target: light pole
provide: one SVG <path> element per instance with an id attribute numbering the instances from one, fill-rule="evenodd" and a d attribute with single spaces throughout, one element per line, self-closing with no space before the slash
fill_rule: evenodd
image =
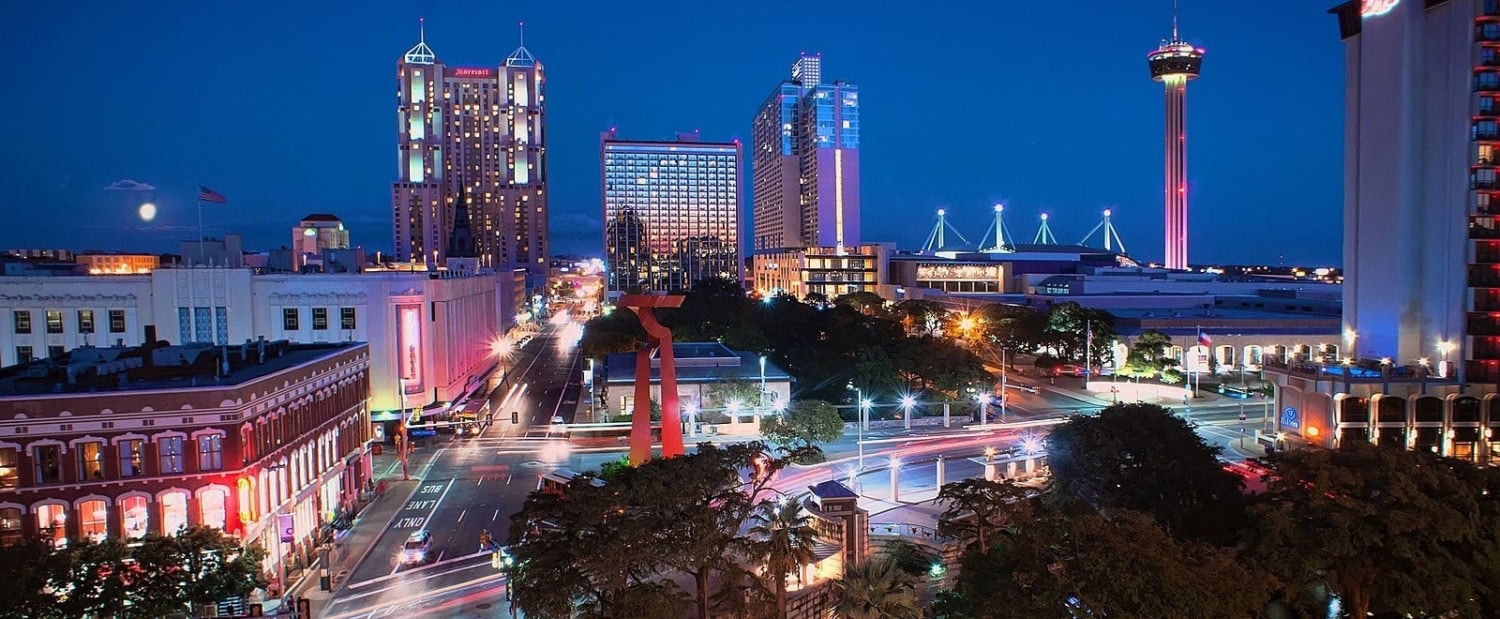
<path id="1" fill-rule="evenodd" d="M 858 398 L 859 421 L 858 426 L 859 430 L 857 438 L 858 448 L 858 465 L 861 472 L 865 469 L 864 464 L 864 455 L 863 434 L 868 416 L 868 410 L 871 405 L 871 401 L 867 399 L 863 398 L 861 390 L 856 389 Z"/>
<path id="2" fill-rule="evenodd" d="M 762 414 L 766 406 L 766 364 L 767 360 L 765 355 L 759 355 L 760 382 L 760 396 L 759 407 Z"/>
<path id="3" fill-rule="evenodd" d="M 913 397 L 909 395 L 903 395 L 901 399 L 901 405 L 903 412 L 904 427 L 907 431 L 911 429 L 911 416 L 915 405 L 915 401 Z"/>
<path id="4" fill-rule="evenodd" d="M 1442 355 L 1442 365 L 1440 368 L 1439 376 L 1442 378 L 1447 378 L 1449 371 L 1449 365 L 1448 356 L 1451 351 L 1455 348 L 1455 344 L 1449 341 L 1443 341 L 1438 344 L 1438 348 Z"/>
<path id="5" fill-rule="evenodd" d="M 1003 346 L 1001 347 L 1002 363 L 1002 384 L 1000 396 L 1001 416 L 1001 422 L 1005 421 L 1008 404 L 1008 382 L 1007 351 Z"/>
<path id="6" fill-rule="evenodd" d="M 406 383 L 404 378 L 398 380 L 398 387 L 400 391 L 401 409 L 400 419 L 398 423 L 399 434 L 398 438 L 400 442 L 398 452 L 402 466 L 403 480 L 410 480 L 409 471 L 409 461 L 408 457 L 410 438 L 408 425 L 410 421 L 409 413 L 407 407 L 406 391 L 405 387 Z"/>
<path id="7" fill-rule="evenodd" d="M 899 474 L 901 462 L 898 456 L 892 455 L 890 458 L 890 470 L 891 498 L 892 502 L 899 502 Z"/>

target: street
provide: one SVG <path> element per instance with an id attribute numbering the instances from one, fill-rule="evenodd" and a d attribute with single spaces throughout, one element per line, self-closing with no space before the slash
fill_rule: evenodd
<path id="1" fill-rule="evenodd" d="M 518 511 L 543 474 L 559 468 L 594 470 L 625 453 L 623 447 L 582 448 L 548 436 L 555 415 L 572 424 L 582 393 L 582 365 L 574 339 L 562 323 L 550 325 L 514 352 L 489 383 L 494 422 L 479 438 L 444 434 L 417 440 L 408 465 L 415 483 L 392 516 L 376 542 L 351 573 L 333 575 L 338 587 L 323 614 L 338 619 L 373 617 L 488 617 L 509 615 L 502 575 L 490 565 L 490 553 L 480 551 L 480 535 L 487 530 L 496 543 L 504 543 L 510 528 L 510 515 Z M 770 488 L 781 496 L 803 495 L 809 486 L 831 478 L 843 481 L 874 501 L 891 499 L 889 468 L 893 455 L 899 464 L 901 500 L 906 501 L 919 494 L 930 497 L 937 487 L 936 457 L 945 456 L 945 482 L 983 475 L 986 447 L 1003 450 L 1021 445 L 1028 438 L 1044 438 L 1048 427 L 1019 428 L 1008 426 L 1098 410 L 1099 403 L 1044 389 L 1035 394 L 1016 390 L 1010 399 L 1005 424 L 973 425 L 973 405 L 952 405 L 952 427 L 922 426 L 908 432 L 899 427 L 874 429 L 864 434 L 863 474 L 860 470 L 860 445 L 854 432 L 823 446 L 829 462 L 784 470 Z M 1240 401 L 1218 399 L 1193 408 L 1189 416 L 1205 440 L 1225 448 L 1225 459 L 1244 459 L 1228 445 L 1244 437 L 1239 430 Z M 409 533 L 424 529 L 433 537 L 426 562 L 402 563 L 400 553 Z M 1261 419 L 1258 401 L 1246 401 L 1246 430 L 1251 434 Z M 399 465 L 392 465 L 382 476 L 400 475 Z M 513 410 L 519 423 L 511 423 Z"/>

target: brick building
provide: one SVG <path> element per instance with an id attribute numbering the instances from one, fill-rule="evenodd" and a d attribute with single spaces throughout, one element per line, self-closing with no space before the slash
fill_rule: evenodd
<path id="1" fill-rule="evenodd" d="M 369 348 L 365 343 L 297 344 L 261 341 L 237 346 L 192 345 L 126 348 L 78 348 L 58 358 L 0 369 L 0 543 L 10 543 L 26 535 L 40 535 L 62 545 L 73 539 L 115 537 L 128 541 L 152 533 L 169 534 L 184 526 L 209 524 L 269 550 L 268 570 L 279 568 L 280 558 L 303 547 L 340 506 L 350 504 L 369 478 Z M 283 545 L 276 515 L 291 516 L 294 542 Z"/>

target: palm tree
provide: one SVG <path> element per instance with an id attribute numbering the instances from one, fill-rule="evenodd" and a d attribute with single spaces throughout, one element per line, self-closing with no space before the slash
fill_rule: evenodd
<path id="1" fill-rule="evenodd" d="M 811 525 L 811 517 L 803 511 L 801 505 L 792 500 L 781 502 L 767 500 L 761 503 L 752 517 L 750 549 L 755 556 L 764 561 L 768 575 L 773 583 L 776 596 L 777 618 L 786 619 L 786 577 L 814 559 L 813 545 L 818 537 Z"/>
<path id="2" fill-rule="evenodd" d="M 843 579 L 834 583 L 837 594 L 837 602 L 834 608 L 834 616 L 843 619 L 919 619 L 921 615 L 912 579 L 889 559 L 878 558 L 869 560 L 847 571 Z"/>

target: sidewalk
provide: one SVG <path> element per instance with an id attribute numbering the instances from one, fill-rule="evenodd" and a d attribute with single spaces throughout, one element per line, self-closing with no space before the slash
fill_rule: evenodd
<path id="1" fill-rule="evenodd" d="M 393 476 L 383 476 L 399 459 L 388 449 L 384 454 L 373 457 L 372 466 L 378 484 L 384 484 L 384 491 L 362 507 L 351 524 L 351 528 L 336 535 L 328 556 L 330 565 L 328 570 L 332 591 L 323 591 L 319 585 L 324 566 L 321 552 L 314 554 L 317 558 L 292 584 L 289 591 L 292 596 L 308 598 L 311 602 L 312 617 L 323 616 L 334 592 L 342 588 L 348 578 L 361 564 L 420 483 L 418 479 L 402 480 L 398 465 Z M 264 603 L 263 610 L 266 615 L 275 615 L 281 604 L 281 599 L 271 599 Z"/>

